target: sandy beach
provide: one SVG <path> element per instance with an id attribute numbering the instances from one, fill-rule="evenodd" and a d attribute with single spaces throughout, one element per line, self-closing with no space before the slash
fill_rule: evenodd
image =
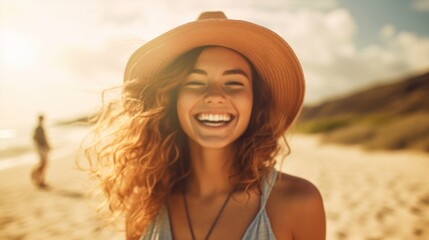
<path id="1" fill-rule="evenodd" d="M 317 137 L 311 136 L 295 135 L 290 140 L 292 154 L 283 162 L 282 171 L 308 179 L 319 188 L 324 199 L 327 217 L 327 239 L 351 239 L 362 240 L 429 239 L 429 159 L 429 155 L 412 152 L 366 152 L 357 147 L 346 147 L 334 145 L 320 145 Z M 48 167 L 47 180 L 50 185 L 49 190 L 40 190 L 33 186 L 29 178 L 32 165 L 27 164 L 0 170 L 0 239 L 10 240 L 71 239 L 124 239 L 123 233 L 104 226 L 102 221 L 96 217 L 94 205 L 87 197 L 88 187 L 88 176 L 75 168 L 75 147 L 65 151 L 53 153 Z M 27 156 L 36 158 L 36 154 Z"/>
<path id="2" fill-rule="evenodd" d="M 48 167 L 46 179 L 49 186 L 48 190 L 40 190 L 33 185 L 30 179 L 30 174 L 33 164 L 27 164 L 8 169 L 0 170 L 0 239 L 9 240 L 25 240 L 68 239 L 72 240 L 85 239 L 123 239 L 123 234 L 112 229 L 106 228 L 103 221 L 97 218 L 95 204 L 89 197 L 89 180 L 86 174 L 78 170 L 75 164 L 75 148 L 70 147 L 64 151 L 53 151 Z M 36 154 L 26 156 L 36 158 Z"/>
<path id="3" fill-rule="evenodd" d="M 406 240 L 429 239 L 429 173 L 429 155 L 415 152 L 400 151 L 396 152 L 386 151 L 368 152 L 356 147 L 320 144 L 316 137 L 305 137 L 297 135 L 291 139 L 292 154 L 283 164 L 283 171 L 308 179 L 318 187 L 323 197 L 327 218 L 327 239 L 350 240 Z"/>

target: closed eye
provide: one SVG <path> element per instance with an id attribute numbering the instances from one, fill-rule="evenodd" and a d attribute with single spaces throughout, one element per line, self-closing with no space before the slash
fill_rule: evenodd
<path id="1" fill-rule="evenodd" d="M 205 83 L 196 81 L 189 81 L 185 83 L 185 86 L 205 86 Z"/>
<path id="2" fill-rule="evenodd" d="M 192 80 L 185 82 L 182 86 L 183 88 L 191 90 L 198 90 L 198 91 L 206 89 L 207 85 L 205 82 Z"/>
<path id="3" fill-rule="evenodd" d="M 245 85 L 241 82 L 237 81 L 229 81 L 225 83 L 225 85 L 230 86 L 243 86 Z"/>

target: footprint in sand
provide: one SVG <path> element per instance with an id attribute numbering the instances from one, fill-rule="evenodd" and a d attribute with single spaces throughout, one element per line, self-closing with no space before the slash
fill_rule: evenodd
<path id="1" fill-rule="evenodd" d="M 388 207 L 384 207 L 378 211 L 376 215 L 376 217 L 379 222 L 383 222 L 386 216 L 390 215 L 394 213 L 394 210 L 391 208 Z"/>
<path id="2" fill-rule="evenodd" d="M 343 231 L 338 231 L 336 234 L 338 239 L 343 240 L 343 239 L 347 239 L 348 235 L 347 236 L 347 232 Z"/>
<path id="3" fill-rule="evenodd" d="M 419 236 L 423 235 L 423 231 L 424 232 L 421 228 L 417 228 L 413 230 L 415 231 L 413 232 L 415 236 Z"/>
<path id="4" fill-rule="evenodd" d="M 427 195 L 422 196 L 419 201 L 422 205 L 424 205 L 429 206 L 429 194 L 425 194 Z"/>

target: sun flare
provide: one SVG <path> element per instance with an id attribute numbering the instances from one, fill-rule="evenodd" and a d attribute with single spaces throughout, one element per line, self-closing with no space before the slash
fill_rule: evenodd
<path id="1" fill-rule="evenodd" d="M 6 67 L 20 70 L 30 68 L 35 62 L 37 58 L 38 54 L 38 49 L 35 43 L 29 37 L 15 33 L 5 32 L 2 35 L 1 47 L 2 51 L 2 61 Z"/>

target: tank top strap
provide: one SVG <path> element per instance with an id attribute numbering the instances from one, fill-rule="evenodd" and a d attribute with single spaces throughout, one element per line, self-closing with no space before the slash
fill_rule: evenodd
<path id="1" fill-rule="evenodd" d="M 266 208 L 265 207 L 266 203 L 275 184 L 278 175 L 278 171 L 274 170 L 273 170 L 265 177 L 264 178 L 262 182 L 262 191 L 261 202 L 260 207 L 261 205 L 261 210 Z"/>

